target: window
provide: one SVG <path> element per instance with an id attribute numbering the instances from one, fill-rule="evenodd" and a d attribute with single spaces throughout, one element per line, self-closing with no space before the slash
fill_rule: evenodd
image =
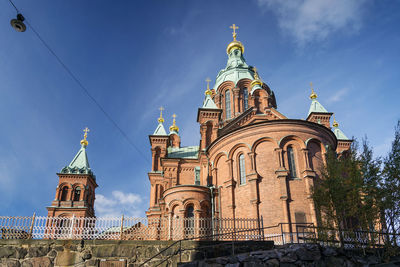
<path id="1" fill-rule="evenodd" d="M 194 235 L 194 209 L 193 205 L 189 205 L 186 210 L 185 215 L 185 233 L 186 237 L 189 237 Z"/>
<path id="2" fill-rule="evenodd" d="M 200 185 L 200 167 L 195 167 L 195 185 Z"/>
<path id="3" fill-rule="evenodd" d="M 296 178 L 297 176 L 295 161 L 294 156 L 294 151 L 292 147 L 290 145 L 287 149 L 288 160 L 289 170 L 290 178 Z"/>
<path id="4" fill-rule="evenodd" d="M 248 92 L 247 88 L 244 88 L 243 91 L 243 111 L 247 110 L 248 106 Z"/>
<path id="5" fill-rule="evenodd" d="M 66 201 L 67 199 L 68 191 L 68 187 L 66 186 L 64 186 L 62 190 L 61 199 L 61 201 Z"/>
<path id="6" fill-rule="evenodd" d="M 74 201 L 79 201 L 80 199 L 81 191 L 80 187 L 76 187 L 75 189 L 74 196 Z"/>
<path id="7" fill-rule="evenodd" d="M 230 119 L 231 117 L 231 105 L 230 92 L 228 89 L 225 93 L 225 105 L 226 119 Z"/>
<path id="8" fill-rule="evenodd" d="M 300 224 L 306 223 L 306 214 L 303 212 L 295 212 L 295 223 Z"/>
<path id="9" fill-rule="evenodd" d="M 245 184 L 246 182 L 245 165 L 245 161 L 244 156 L 242 153 L 239 157 L 239 166 L 240 180 L 240 184 Z"/>

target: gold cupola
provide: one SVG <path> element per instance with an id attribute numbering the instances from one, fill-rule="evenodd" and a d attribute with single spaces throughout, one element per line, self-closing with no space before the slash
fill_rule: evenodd
<path id="1" fill-rule="evenodd" d="M 338 128 L 339 126 L 339 124 L 336 120 L 334 114 L 333 115 L 333 122 L 332 126 L 335 128 Z"/>
<path id="2" fill-rule="evenodd" d="M 86 127 L 83 131 L 84 131 L 84 140 L 83 138 L 80 142 L 81 145 L 85 147 L 89 144 L 87 140 L 87 134 L 90 130 Z"/>
<path id="3" fill-rule="evenodd" d="M 173 123 L 170 127 L 170 129 L 169 127 L 170 132 L 174 132 L 178 133 L 179 132 L 179 128 L 176 124 L 176 114 L 174 114 L 172 115 L 173 119 Z"/>
<path id="4" fill-rule="evenodd" d="M 258 86 L 262 87 L 262 82 L 258 74 L 257 69 L 258 68 L 254 67 L 252 69 L 254 73 L 254 79 L 251 83 L 250 86 L 251 84 L 251 88 L 252 88 L 257 85 L 260 85 Z"/>
<path id="5" fill-rule="evenodd" d="M 314 83 L 310 82 L 311 90 L 312 91 L 310 95 L 310 99 L 314 100 L 315 99 L 317 98 L 317 94 L 314 92 L 313 88 L 313 84 Z"/>
<path id="6" fill-rule="evenodd" d="M 233 40 L 232 42 L 228 44 L 226 51 L 228 55 L 229 55 L 232 50 L 236 48 L 241 50 L 242 54 L 244 53 L 244 47 L 242 43 L 236 39 L 237 36 L 236 29 L 240 28 L 238 27 L 234 24 L 229 28 L 233 29 L 232 36 L 233 34 Z"/>

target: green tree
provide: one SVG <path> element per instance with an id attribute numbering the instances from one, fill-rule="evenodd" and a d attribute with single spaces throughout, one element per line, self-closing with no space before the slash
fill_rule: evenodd
<path id="1" fill-rule="evenodd" d="M 357 142 L 354 142 L 349 150 L 339 156 L 332 150 L 328 150 L 326 157 L 326 164 L 321 172 L 321 180 L 317 182 L 313 192 L 313 197 L 317 211 L 319 211 L 319 226 L 338 230 L 341 243 L 343 246 L 344 231 L 349 238 L 349 231 L 360 230 L 373 230 L 378 223 L 380 218 L 382 203 L 382 191 L 379 186 L 381 179 L 381 163 L 380 159 L 374 159 L 372 150 L 369 146 L 366 138 L 363 140 L 361 152 L 357 153 Z"/>
<path id="2" fill-rule="evenodd" d="M 362 229 L 376 230 L 380 230 L 379 228 L 377 229 L 378 224 L 381 219 L 382 204 L 383 192 L 380 186 L 382 182 L 381 166 L 382 162 L 380 158 L 374 159 L 372 149 L 369 145 L 367 138 L 366 137 L 363 139 L 361 152 L 358 157 L 358 160 L 362 177 L 362 203 L 360 212 L 363 219 L 360 221 Z"/>
<path id="3" fill-rule="evenodd" d="M 318 181 L 313 189 L 313 197 L 317 211 L 320 215 L 319 221 L 319 225 L 324 228 L 337 229 L 339 233 L 339 239 L 343 247 L 343 232 L 349 228 L 355 227 L 359 226 L 358 219 L 363 218 L 361 214 L 362 199 L 361 194 L 363 187 L 363 181 L 357 157 L 357 145 L 354 141 L 351 149 L 339 157 L 334 150 L 329 149 L 325 156 L 326 160 L 326 164 L 321 172 L 321 179 Z"/>
<path id="4" fill-rule="evenodd" d="M 387 231 L 392 233 L 399 234 L 400 226 L 400 119 L 395 128 L 395 137 L 392 143 L 391 151 L 389 152 L 387 157 L 384 160 L 383 176 L 384 178 L 382 186 L 383 192 L 383 200 L 385 215 L 385 222 Z M 392 237 L 391 240 L 392 244 L 397 245 L 397 241 L 395 237 Z"/>

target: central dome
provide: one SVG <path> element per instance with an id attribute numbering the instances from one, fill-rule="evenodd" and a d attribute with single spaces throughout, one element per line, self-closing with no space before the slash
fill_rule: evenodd
<path id="1" fill-rule="evenodd" d="M 227 49 L 226 51 L 228 55 L 229 55 L 232 50 L 236 48 L 241 50 L 242 55 L 244 52 L 244 47 L 242 43 L 239 41 L 235 40 L 233 41 L 232 42 L 228 44 Z"/>

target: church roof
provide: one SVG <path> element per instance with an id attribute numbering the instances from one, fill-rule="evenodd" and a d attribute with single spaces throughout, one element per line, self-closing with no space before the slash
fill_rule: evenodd
<path id="1" fill-rule="evenodd" d="M 328 113 L 328 112 L 316 99 L 312 99 L 312 100 L 308 114 L 309 116 L 312 112 L 321 113 Z"/>
<path id="2" fill-rule="evenodd" d="M 335 128 L 334 131 L 334 133 L 337 139 L 340 140 L 350 140 L 339 128 Z"/>
<path id="3" fill-rule="evenodd" d="M 213 88 L 217 91 L 219 86 L 226 81 L 232 81 L 236 86 L 239 81 L 246 78 L 250 80 L 254 80 L 254 73 L 251 66 L 247 65 L 244 58 L 239 49 L 234 49 L 229 55 L 229 56 L 226 68 L 221 70 L 218 74 L 216 78 L 216 82 Z"/>
<path id="4" fill-rule="evenodd" d="M 202 108 L 209 109 L 218 109 L 218 108 L 215 103 L 212 99 L 210 95 L 208 94 L 206 94 L 205 100 L 204 100 Z"/>
<path id="5" fill-rule="evenodd" d="M 190 146 L 186 147 L 179 147 L 181 148 L 175 147 L 168 147 L 168 158 L 180 158 L 193 159 L 197 159 L 198 157 L 199 150 L 199 146 Z"/>
<path id="6" fill-rule="evenodd" d="M 167 134 L 162 122 L 159 122 L 159 123 L 156 129 L 153 134 L 154 135 L 167 135 Z"/>
<path id="7" fill-rule="evenodd" d="M 66 174 L 93 174 L 90 167 L 86 151 L 86 145 L 84 144 L 83 143 L 80 149 L 75 156 L 69 165 L 64 167 L 61 171 L 61 173 Z"/>

